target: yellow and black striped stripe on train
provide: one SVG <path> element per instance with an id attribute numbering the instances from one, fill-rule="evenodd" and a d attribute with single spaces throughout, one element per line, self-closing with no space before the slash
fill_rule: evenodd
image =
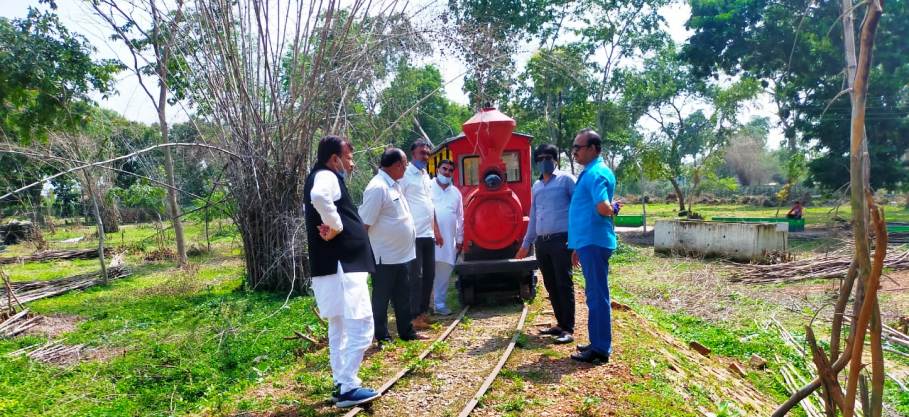
<path id="1" fill-rule="evenodd" d="M 433 152 L 429 159 L 428 164 L 427 170 L 429 174 L 433 177 L 435 177 L 436 167 L 444 160 L 453 160 L 451 151 L 447 145 L 443 145 Z"/>

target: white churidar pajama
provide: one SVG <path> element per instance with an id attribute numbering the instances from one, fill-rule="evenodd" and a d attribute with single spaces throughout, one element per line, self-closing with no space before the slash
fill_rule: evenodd
<path id="1" fill-rule="evenodd" d="M 361 386 L 362 382 L 357 375 L 365 352 L 372 342 L 374 330 L 373 320 L 366 272 L 345 273 L 339 261 L 337 271 L 334 275 L 315 276 L 312 280 L 312 287 L 320 315 L 328 321 L 329 360 L 335 384 L 341 384 L 340 391 L 344 393 Z M 339 184 L 334 174 L 327 171 L 317 172 L 311 195 L 313 205 L 319 213 L 324 222 L 336 230 L 342 230 L 343 226 L 334 204 L 341 196 Z"/>
<path id="2" fill-rule="evenodd" d="M 446 309 L 446 299 L 450 276 L 453 271 L 457 256 L 457 247 L 463 240 L 463 204 L 461 192 L 454 186 L 450 185 L 443 190 L 436 180 L 432 180 L 431 194 L 436 213 L 436 218 L 443 241 L 443 246 L 435 246 L 435 276 L 433 286 L 433 306 L 436 311 Z"/>

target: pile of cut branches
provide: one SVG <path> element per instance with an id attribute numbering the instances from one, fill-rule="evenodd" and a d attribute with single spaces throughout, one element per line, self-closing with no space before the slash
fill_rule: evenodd
<path id="1" fill-rule="evenodd" d="M 95 248 L 89 249 L 61 250 L 48 250 L 37 252 L 29 256 L 21 257 L 8 257 L 0 258 L 0 265 L 7 264 L 11 264 L 21 262 L 41 262 L 55 260 L 93 259 L 98 257 L 99 250 Z"/>
<path id="2" fill-rule="evenodd" d="M 13 314 L 1 313 L 0 318 L 5 319 L 0 324 L 0 337 L 12 337 L 20 334 L 40 323 L 41 319 L 41 316 L 30 314 L 29 309 L 24 309 L 17 313 Z"/>
<path id="3" fill-rule="evenodd" d="M 730 278 L 731 282 L 754 283 L 770 283 L 793 282 L 805 280 L 824 278 L 841 278 L 846 276 L 853 258 L 851 254 L 835 254 L 837 255 L 800 260 L 778 264 L 764 265 L 751 264 L 745 265 L 738 265 L 731 273 Z M 904 270 L 909 269 L 909 250 L 902 253 L 889 253 L 884 261 L 884 266 L 896 270 Z"/>
<path id="4" fill-rule="evenodd" d="M 94 272 L 53 280 L 45 280 L 22 282 L 11 282 L 9 285 L 12 290 L 15 299 L 21 304 L 40 299 L 55 296 L 73 290 L 85 289 L 104 282 L 100 272 Z M 107 270 L 109 280 L 119 279 L 128 276 L 131 272 L 124 266 L 113 266 Z M 0 288 L 0 308 L 4 309 L 8 308 L 7 288 Z"/>
<path id="5" fill-rule="evenodd" d="M 50 341 L 44 344 L 32 345 L 7 354 L 8 357 L 13 358 L 22 356 L 26 356 L 30 359 L 42 362 L 61 364 L 72 362 L 72 360 L 81 358 L 85 345 L 80 344 L 76 345 L 66 345 L 58 341 Z"/>

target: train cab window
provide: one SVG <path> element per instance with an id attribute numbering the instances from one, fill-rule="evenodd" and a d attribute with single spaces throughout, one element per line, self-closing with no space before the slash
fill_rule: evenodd
<path id="1" fill-rule="evenodd" d="M 474 154 L 469 156 L 464 156 L 461 161 L 461 166 L 462 184 L 466 186 L 475 186 L 479 184 L 479 157 Z M 505 173 L 508 183 L 521 182 L 520 163 L 519 153 L 515 151 L 503 152 L 503 160 L 507 169 Z"/>
<path id="2" fill-rule="evenodd" d="M 479 184 L 479 157 L 474 155 L 472 156 L 466 156 L 462 158 L 460 171 L 462 176 L 461 183 L 465 186 L 475 186 Z"/>
<path id="3" fill-rule="evenodd" d="M 520 163 L 520 158 L 518 152 L 514 151 L 510 152 L 503 152 L 503 161 L 505 162 L 506 170 L 506 178 L 509 183 L 517 182 L 521 182 Z"/>

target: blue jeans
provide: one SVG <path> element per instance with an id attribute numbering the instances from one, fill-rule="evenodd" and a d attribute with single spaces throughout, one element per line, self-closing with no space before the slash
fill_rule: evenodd
<path id="1" fill-rule="evenodd" d="M 590 344 L 593 351 L 601 354 L 608 355 L 612 353 L 611 336 L 611 309 L 609 288 L 608 284 L 609 260 L 614 250 L 598 246 L 591 245 L 576 249 L 585 279 L 585 292 L 588 309 L 588 328 Z"/>

